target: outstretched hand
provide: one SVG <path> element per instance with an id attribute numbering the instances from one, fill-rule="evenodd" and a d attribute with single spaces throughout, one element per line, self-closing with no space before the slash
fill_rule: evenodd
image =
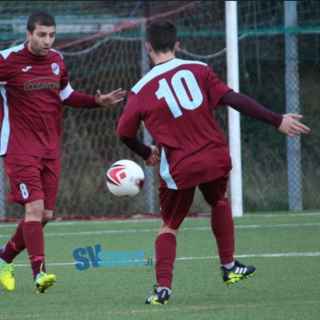
<path id="1" fill-rule="evenodd" d="M 107 94 L 101 95 L 101 94 L 100 90 L 97 90 L 97 93 L 95 97 L 95 102 L 99 105 L 103 107 L 113 106 L 114 105 L 122 101 L 123 101 L 126 91 L 122 90 L 122 88 L 119 88 Z"/>
<path id="2" fill-rule="evenodd" d="M 285 114 L 284 116 L 283 114 L 283 119 L 281 124 L 278 129 L 280 131 L 288 136 L 292 138 L 298 135 L 303 134 L 308 134 L 310 130 L 310 128 L 309 128 L 303 124 L 295 120 L 296 119 L 300 119 L 304 116 L 296 114 Z"/>
<path id="3" fill-rule="evenodd" d="M 159 155 L 159 151 L 158 150 L 155 146 L 151 146 L 151 154 L 147 160 L 145 160 L 145 164 L 148 166 L 153 166 L 157 165 L 160 161 L 161 160 L 158 155 Z"/>
<path id="4" fill-rule="evenodd" d="M 3 86 L 7 84 L 7 82 L 5 81 L 0 81 L 0 86 Z"/>

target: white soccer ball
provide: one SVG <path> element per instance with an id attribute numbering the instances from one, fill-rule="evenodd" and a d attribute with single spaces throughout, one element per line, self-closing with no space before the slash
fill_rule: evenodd
<path id="1" fill-rule="evenodd" d="M 125 160 L 120 160 L 112 164 L 106 174 L 106 184 L 109 190 L 113 195 L 121 197 L 125 197 L 127 196 L 131 197 L 135 196 L 140 193 L 141 189 L 142 189 L 145 177 L 144 173 L 141 167 L 136 162 L 129 160 L 123 159 Z"/>

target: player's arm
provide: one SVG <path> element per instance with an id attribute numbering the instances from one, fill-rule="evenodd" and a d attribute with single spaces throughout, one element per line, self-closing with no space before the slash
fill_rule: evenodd
<path id="1" fill-rule="evenodd" d="M 93 108 L 108 107 L 117 104 L 123 100 L 126 92 L 119 88 L 109 93 L 105 94 L 101 94 L 100 90 L 97 90 L 96 95 L 88 95 L 80 93 L 74 90 L 70 85 L 68 72 L 64 61 L 62 61 L 64 66 L 62 75 L 60 81 L 60 86 L 61 88 L 60 95 L 63 105 L 65 105 L 77 108 Z"/>
<path id="2" fill-rule="evenodd" d="M 153 166 L 159 163 L 160 161 L 158 148 L 154 146 L 148 146 L 143 143 L 138 139 L 136 137 L 132 138 L 119 135 L 120 139 L 127 147 L 145 160 L 145 164 L 149 166 Z"/>
<path id="3" fill-rule="evenodd" d="M 136 137 L 140 124 L 142 120 L 139 110 L 139 104 L 138 97 L 132 91 L 129 96 L 124 110 L 120 118 L 117 126 L 116 133 L 119 135 L 120 139 L 127 147 L 145 160 L 145 164 L 149 166 L 153 166 L 159 163 L 160 161 L 158 149 L 154 146 L 147 146 Z"/>
<path id="4" fill-rule="evenodd" d="M 150 156 L 152 152 L 151 147 L 148 146 L 141 142 L 138 138 L 134 137 L 135 138 L 127 137 L 120 135 L 119 137 L 122 142 L 123 143 L 131 150 L 135 153 L 141 157 L 145 160 L 147 160 Z"/>
<path id="5" fill-rule="evenodd" d="M 112 106 L 119 103 L 120 102 L 122 102 L 126 93 L 127 92 L 121 89 L 123 88 L 119 88 L 107 94 L 101 94 L 100 90 L 97 90 L 97 93 L 95 97 L 95 103 L 99 105 L 100 106 L 105 107 Z"/>
<path id="6" fill-rule="evenodd" d="M 107 94 L 102 95 L 98 89 L 96 96 L 90 95 L 86 95 L 73 90 L 64 100 L 63 98 L 63 104 L 73 107 L 80 108 L 96 108 L 112 106 L 122 101 L 126 92 L 119 88 Z"/>
<path id="7" fill-rule="evenodd" d="M 276 113 L 264 107 L 254 100 L 245 95 L 231 91 L 229 91 L 223 95 L 220 101 L 224 104 L 229 106 L 238 111 L 248 116 L 253 118 L 267 123 L 276 127 L 283 133 L 291 137 L 293 137 L 302 133 L 307 134 L 310 130 L 307 126 L 303 125 L 294 119 L 302 118 L 301 115 L 290 114 L 282 115 Z"/>
<path id="8" fill-rule="evenodd" d="M 0 86 L 3 86 L 7 84 L 7 82 L 5 81 L 0 81 Z"/>

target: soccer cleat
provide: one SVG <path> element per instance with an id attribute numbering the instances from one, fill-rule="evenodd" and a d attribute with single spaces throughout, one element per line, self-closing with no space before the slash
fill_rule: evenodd
<path id="1" fill-rule="evenodd" d="M 252 276 L 256 273 L 256 268 L 253 266 L 246 266 L 235 260 L 235 264 L 233 268 L 229 269 L 226 268 L 222 266 L 221 269 L 221 273 L 223 280 L 227 285 L 232 284 L 234 283 Z"/>
<path id="2" fill-rule="evenodd" d="M 13 272 L 14 270 L 13 264 L 11 262 L 10 264 L 0 258 L 0 280 L 4 288 L 9 291 L 13 291 L 15 287 L 15 281 Z"/>
<path id="3" fill-rule="evenodd" d="M 146 304 L 157 305 L 166 305 L 170 296 L 168 290 L 164 289 L 159 292 L 157 290 L 158 286 L 156 285 L 153 286 L 154 292 L 145 302 Z"/>
<path id="4" fill-rule="evenodd" d="M 56 281 L 56 276 L 52 274 L 47 274 L 43 272 L 40 272 L 36 277 L 35 281 L 34 281 L 36 288 L 35 292 L 38 293 L 46 293 L 48 288 L 54 285 Z"/>

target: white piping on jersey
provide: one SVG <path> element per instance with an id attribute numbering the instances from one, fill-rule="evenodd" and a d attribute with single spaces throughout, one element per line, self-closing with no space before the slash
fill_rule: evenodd
<path id="1" fill-rule="evenodd" d="M 61 56 L 62 59 L 64 59 L 63 55 L 58 51 L 54 49 L 51 48 L 50 50 L 57 53 Z"/>
<path id="2" fill-rule="evenodd" d="M 24 44 L 26 43 L 24 43 L 17 46 L 6 49 L 2 51 L 0 51 L 0 53 L 3 57 L 4 59 L 8 59 L 7 58 L 12 52 L 16 52 L 20 51 L 24 49 Z M 61 56 L 62 59 L 64 59 L 63 55 L 58 51 L 54 49 L 51 48 L 50 50 L 57 53 Z"/>
<path id="3" fill-rule="evenodd" d="M 3 98 L 4 114 L 1 130 L 0 149 L 0 154 L 1 156 L 6 154 L 9 139 L 10 131 L 9 114 L 9 110 L 7 102 L 6 89 L 5 87 L 1 86 L 0 88 L 1 94 Z"/>
<path id="4" fill-rule="evenodd" d="M 7 50 L 0 51 L 0 53 L 3 57 L 4 59 L 8 59 L 7 58 L 12 52 L 16 52 L 20 51 L 24 49 L 24 44 L 22 44 L 20 45 L 6 49 Z"/>
<path id="5" fill-rule="evenodd" d="M 164 181 L 166 182 L 169 189 L 173 189 L 177 190 L 178 189 L 176 184 L 173 179 L 169 171 L 169 166 L 164 149 L 163 147 L 162 149 L 161 155 L 160 174 L 161 176 Z"/>
<path id="6" fill-rule="evenodd" d="M 157 65 L 151 70 L 133 87 L 131 91 L 135 93 L 136 94 L 150 81 L 154 78 L 166 72 L 182 65 L 189 64 L 196 64 L 200 65 L 207 66 L 207 64 L 199 61 L 184 60 L 175 58 L 171 60 L 162 64 Z"/>
<path id="7" fill-rule="evenodd" d="M 60 91 L 60 96 L 62 100 L 63 101 L 67 99 L 71 94 L 74 90 L 71 86 L 69 82 L 68 84 L 64 89 Z"/>

